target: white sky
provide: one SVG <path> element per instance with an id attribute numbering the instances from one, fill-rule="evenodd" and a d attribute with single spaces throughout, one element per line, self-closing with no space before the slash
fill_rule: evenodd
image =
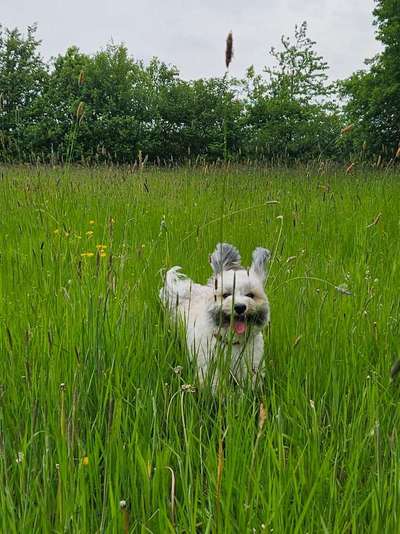
<path id="1" fill-rule="evenodd" d="M 34 22 L 38 22 L 38 36 L 42 41 L 42 53 L 46 58 L 64 52 L 69 45 L 77 45 L 83 52 L 91 53 L 103 47 L 112 39 L 117 43 L 124 41 L 133 57 L 147 61 L 154 55 L 167 63 L 176 65 L 185 79 L 222 75 L 224 71 L 224 57 L 225 39 L 228 31 L 233 30 L 235 56 L 230 68 L 232 75 L 241 76 L 252 63 L 258 71 L 263 65 L 272 64 L 267 53 L 272 45 L 278 47 L 281 34 L 293 35 L 294 25 L 306 19 L 309 28 L 308 36 L 317 42 L 316 50 L 330 64 L 330 78 L 344 78 L 363 66 L 364 59 L 373 56 L 381 48 L 375 39 L 372 12 L 375 0 L 246 0 L 111 0 L 0 0 L 0 22 L 3 26 L 24 28 Z"/>

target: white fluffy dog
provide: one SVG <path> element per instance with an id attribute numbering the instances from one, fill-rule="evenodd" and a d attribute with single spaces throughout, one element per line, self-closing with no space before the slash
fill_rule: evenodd
<path id="1" fill-rule="evenodd" d="M 262 330 L 270 320 L 270 311 L 268 299 L 264 291 L 264 284 L 266 277 L 266 265 L 270 257 L 269 249 L 256 248 L 252 255 L 252 265 L 247 269 L 241 266 L 241 258 L 238 250 L 230 244 L 219 243 L 210 258 L 213 275 L 205 286 L 195 283 L 180 272 L 181 267 L 174 267 L 167 272 L 164 286 L 160 292 L 160 298 L 176 321 L 182 320 L 185 326 L 188 347 L 191 355 L 197 362 L 199 381 L 203 383 L 208 374 L 214 389 L 218 382 L 218 371 L 222 368 L 217 362 L 225 362 L 236 382 L 249 375 L 254 383 L 262 360 L 264 345 Z"/>

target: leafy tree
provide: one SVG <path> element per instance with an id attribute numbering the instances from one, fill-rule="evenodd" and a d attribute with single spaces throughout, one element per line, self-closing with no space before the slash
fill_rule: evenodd
<path id="1" fill-rule="evenodd" d="M 345 110 L 348 121 L 355 124 L 351 137 L 354 149 L 366 151 L 367 155 L 372 156 L 383 155 L 389 158 L 393 157 L 400 142 L 400 9 L 398 0 L 378 0 L 374 13 L 378 39 L 384 44 L 384 50 L 374 58 L 365 62 L 370 69 L 357 72 L 342 83 L 342 95 L 348 99 Z"/>
<path id="2" fill-rule="evenodd" d="M 184 160 L 192 156 L 202 156 L 210 160 L 215 160 L 224 156 L 224 119 L 227 119 L 228 147 L 231 153 L 237 152 L 240 144 L 240 137 L 238 133 L 238 119 L 242 105 L 235 97 L 234 91 L 227 89 L 225 81 L 220 78 L 201 79 L 190 82 L 178 80 L 174 84 L 164 88 L 160 93 L 159 106 L 160 130 L 157 134 L 158 138 L 164 141 L 163 157 L 167 158 L 171 155 L 178 160 Z"/>
<path id="3" fill-rule="evenodd" d="M 29 26 L 25 36 L 17 29 L 3 29 L 0 25 L 0 153 L 4 159 L 22 159 L 31 149 L 32 140 L 26 130 L 27 125 L 37 124 L 40 120 L 40 115 L 35 105 L 35 101 L 42 93 L 48 81 L 48 70 L 39 52 L 40 41 L 36 39 L 36 26 Z"/>
<path id="4" fill-rule="evenodd" d="M 92 56 L 84 55 L 75 47 L 71 47 L 65 54 L 57 57 L 53 62 L 48 89 L 43 98 L 43 107 L 50 110 L 43 124 L 43 131 L 48 133 L 47 143 L 51 142 L 58 147 L 59 156 L 74 159 L 88 158 L 94 160 L 125 162 L 133 161 L 136 157 L 145 133 L 145 123 L 150 121 L 152 116 L 150 91 L 146 90 L 151 86 L 150 78 L 142 64 L 133 60 L 129 55 L 125 46 L 112 44 Z M 77 109 L 83 110 L 83 114 L 77 117 Z"/>
<path id="5" fill-rule="evenodd" d="M 145 87 L 147 78 L 142 65 L 130 57 L 125 46 L 111 44 L 103 51 L 96 53 L 88 65 L 82 98 L 86 106 L 85 116 L 79 138 L 82 144 L 86 144 L 86 149 L 92 156 L 105 154 L 114 161 L 129 162 L 136 158 L 143 132 L 142 124 L 147 117 L 148 109 Z"/>
<path id="6" fill-rule="evenodd" d="M 315 50 L 315 43 L 307 35 L 307 27 L 305 23 L 295 28 L 294 38 L 282 37 L 280 48 L 270 50 L 275 64 L 257 75 L 251 67 L 244 81 L 225 77 L 186 81 L 181 79 L 177 69 L 154 58 L 147 65 L 131 57 L 125 46 L 112 44 L 90 56 L 73 47 L 45 64 L 39 53 L 36 27 L 29 28 L 26 37 L 16 30 L 0 30 L 0 159 L 11 161 L 98 161 L 133 162 L 140 153 L 151 161 L 168 161 L 181 162 L 198 156 L 213 161 L 220 159 L 263 159 L 271 161 L 292 161 L 339 157 L 341 147 L 336 138 L 342 124 L 334 100 L 333 86 L 328 83 L 327 64 Z M 346 109 L 347 117 L 357 120 L 355 131 L 364 129 L 375 143 L 373 132 L 379 129 L 381 137 L 396 139 L 398 124 L 397 75 L 398 59 L 396 39 L 398 25 L 393 11 L 395 3 L 381 0 L 376 11 L 378 30 L 387 44 L 384 53 L 374 61 L 369 72 L 357 73 L 342 86 L 348 100 Z M 387 86 L 382 90 L 383 78 Z"/>
<path id="7" fill-rule="evenodd" d="M 335 107 L 329 99 L 333 93 L 333 86 L 327 82 L 328 78 L 326 73 L 328 66 L 322 57 L 318 55 L 314 49 L 316 43 L 307 37 L 307 26 L 305 22 L 295 28 L 294 41 L 284 35 L 281 40 L 282 48 L 278 50 L 272 47 L 270 54 L 275 61 L 274 67 L 265 67 L 263 75 L 256 75 L 252 66 L 247 73 L 247 79 L 244 86 L 246 97 L 246 119 L 247 147 L 253 157 L 262 157 L 275 160 L 289 160 L 332 156 L 335 148 L 334 141 L 338 131 L 338 118 L 335 112 Z"/>
<path id="8" fill-rule="evenodd" d="M 40 115 L 41 119 L 37 124 L 31 125 L 32 137 L 36 138 L 36 148 L 39 153 L 44 153 L 49 157 L 53 156 L 56 160 L 65 161 L 68 149 L 72 143 L 71 137 L 76 121 L 76 113 L 79 103 L 84 97 L 84 77 L 91 60 L 89 56 L 82 53 L 75 47 L 70 47 L 64 55 L 57 56 L 50 64 L 48 82 L 45 88 L 36 100 L 36 107 L 41 111 Z"/>
<path id="9" fill-rule="evenodd" d="M 283 99 L 287 101 L 295 100 L 303 104 L 318 103 L 325 97 L 329 97 L 333 91 L 332 86 L 327 83 L 328 77 L 327 72 L 329 68 L 323 57 L 317 54 L 314 48 L 316 43 L 307 36 L 307 24 L 305 20 L 300 26 L 295 25 L 294 42 L 288 37 L 282 36 L 281 41 L 282 47 L 279 51 L 273 47 L 270 52 L 276 63 L 275 67 L 263 69 L 269 76 L 268 91 L 271 97 Z"/>

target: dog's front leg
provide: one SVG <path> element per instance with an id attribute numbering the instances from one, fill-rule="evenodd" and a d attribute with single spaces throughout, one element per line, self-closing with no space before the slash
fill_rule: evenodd
<path id="1" fill-rule="evenodd" d="M 250 357 L 251 365 L 249 371 L 251 374 L 252 385 L 254 389 L 257 383 L 261 383 L 264 377 L 263 361 L 264 351 L 264 341 L 263 337 L 260 332 L 254 339 L 251 349 L 251 359 Z"/>
<path id="2" fill-rule="evenodd" d="M 210 386 L 213 394 L 215 394 L 217 390 L 219 379 L 218 371 L 213 363 L 214 362 L 205 361 L 201 362 L 198 362 L 198 378 L 199 386 L 203 388 L 210 384 Z"/>

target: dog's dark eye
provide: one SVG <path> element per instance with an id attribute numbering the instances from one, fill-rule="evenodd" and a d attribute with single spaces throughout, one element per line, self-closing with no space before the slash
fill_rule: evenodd
<path id="1" fill-rule="evenodd" d="M 223 299 L 225 299 L 230 296 L 230 293 L 224 293 L 223 295 Z"/>
<path id="2" fill-rule="evenodd" d="M 246 294 L 246 297 L 253 299 L 254 299 L 254 293 L 250 292 L 251 293 Z"/>

